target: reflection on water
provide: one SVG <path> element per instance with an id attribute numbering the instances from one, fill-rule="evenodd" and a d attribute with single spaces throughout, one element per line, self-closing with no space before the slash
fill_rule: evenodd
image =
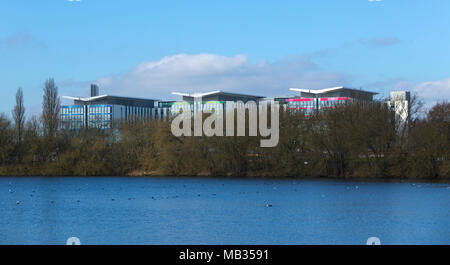
<path id="1" fill-rule="evenodd" d="M 34 177 L 30 178 L 0 178 L 0 244 L 65 244 L 69 237 L 79 237 L 82 244 L 365 244 L 369 237 L 379 237 L 382 244 L 450 244 L 450 189 L 448 184 L 404 183 L 367 183 L 328 181 L 205 179 L 183 178 L 109 178 L 105 177 L 47 178 Z"/>

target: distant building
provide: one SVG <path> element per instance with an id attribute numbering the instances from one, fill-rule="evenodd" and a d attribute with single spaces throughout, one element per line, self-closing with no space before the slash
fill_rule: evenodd
<path id="1" fill-rule="evenodd" d="M 145 119 L 150 119 L 164 115 L 164 109 L 156 108 L 155 103 L 159 100 L 151 99 L 146 99 L 105 95 L 99 95 L 99 88 L 95 85 L 91 85 L 91 97 L 86 98 L 65 96 L 63 98 L 75 100 L 73 105 L 65 106 L 61 106 L 61 124 L 63 128 L 68 129 L 93 128 L 109 129 L 117 122 L 123 122 L 137 117 Z"/>
<path id="2" fill-rule="evenodd" d="M 316 98 L 304 98 L 297 96 L 281 96 L 279 97 L 275 97 L 274 100 L 275 101 L 279 102 L 280 106 L 281 106 L 285 109 L 283 110 L 296 111 L 302 111 L 306 113 L 308 115 L 312 114 L 314 111 L 318 109 L 317 100 Z"/>
<path id="3" fill-rule="evenodd" d="M 317 90 L 307 89 L 294 88 L 290 88 L 291 91 L 300 92 L 300 96 L 303 98 L 341 98 L 339 97 L 354 99 L 372 101 L 374 95 L 379 93 L 357 89 L 347 88 L 340 86 L 341 87 L 336 87 Z"/>
<path id="4" fill-rule="evenodd" d="M 74 101 L 73 105 L 61 106 L 61 119 L 62 127 L 66 129 L 96 128 L 103 129 L 110 129 L 117 123 L 125 122 L 137 118 L 145 120 L 154 119 L 162 119 L 177 115 L 181 110 L 193 112 L 206 111 L 226 112 L 227 105 L 233 109 L 237 107 L 236 102 L 246 103 L 250 101 L 258 102 L 276 100 L 284 110 L 304 111 L 308 115 L 316 111 L 331 109 L 352 101 L 371 101 L 377 93 L 363 90 L 340 87 L 322 89 L 318 90 L 291 88 L 290 91 L 299 92 L 299 95 L 286 96 L 271 98 L 261 96 L 220 91 L 215 91 L 203 93 L 185 93 L 173 92 L 174 95 L 182 96 L 182 101 L 163 101 L 159 100 L 105 95 L 99 95 L 99 86 L 92 84 L 91 89 L 91 96 L 87 98 L 75 97 L 63 97 Z M 410 109 L 410 93 L 406 91 L 393 91 L 387 104 L 403 122 L 408 122 Z M 201 102 L 196 105 L 195 98 L 201 98 Z M 227 102 L 233 102 L 229 106 Z"/>
<path id="5" fill-rule="evenodd" d="M 397 120 L 398 119 L 403 124 L 407 124 L 410 118 L 410 111 L 411 99 L 410 92 L 408 91 L 391 91 L 389 101 L 386 102 L 390 109 L 395 112 Z"/>
<path id="6" fill-rule="evenodd" d="M 222 102 L 231 101 L 233 102 L 242 101 L 245 103 L 250 100 L 255 101 L 257 102 L 263 98 L 265 98 L 263 96 L 259 96 L 239 93 L 234 93 L 222 91 L 211 91 L 213 92 L 197 93 L 191 93 L 193 94 L 185 93 L 174 92 L 171 94 L 182 96 L 184 101 L 190 102 L 194 102 L 194 98 L 197 97 L 201 97 L 203 101 L 218 101 Z"/>
<path id="7" fill-rule="evenodd" d="M 226 111 L 226 102 L 233 102 L 235 103 L 239 101 L 246 103 L 249 101 L 253 101 L 257 103 L 265 97 L 260 96 L 238 93 L 233 93 L 221 91 L 211 91 L 213 92 L 199 93 L 192 93 L 194 94 L 174 92 L 171 94 L 182 96 L 183 101 L 160 102 L 159 107 L 166 106 L 171 108 L 171 113 L 179 113 L 181 109 L 188 109 L 194 112 L 201 111 L 215 110 L 216 111 Z M 195 106 L 194 103 L 195 98 L 198 98 L 201 97 L 201 106 Z"/>
<path id="8" fill-rule="evenodd" d="M 317 90 L 308 89 L 292 88 L 289 90 L 296 92 L 300 92 L 300 95 L 296 96 L 292 96 L 276 97 L 274 100 L 278 101 L 286 110 L 300 110 L 305 111 L 308 115 L 317 110 L 331 109 L 347 102 L 356 100 L 371 101 L 373 100 L 373 96 L 378 93 L 355 89 L 340 87 L 336 87 Z"/>

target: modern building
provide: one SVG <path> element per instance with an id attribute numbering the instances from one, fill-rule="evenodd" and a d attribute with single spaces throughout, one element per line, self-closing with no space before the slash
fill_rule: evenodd
<path id="1" fill-rule="evenodd" d="M 246 103 L 250 101 L 258 102 L 276 100 L 285 110 L 304 111 L 309 115 L 316 111 L 331 109 L 355 100 L 371 101 L 377 93 L 363 90 L 340 87 L 327 88 L 318 90 L 291 88 L 290 90 L 301 94 L 272 98 L 267 98 L 260 96 L 220 91 L 215 91 L 203 93 L 185 93 L 173 92 L 174 95 L 182 96 L 182 101 L 163 101 L 159 100 L 105 95 L 99 95 L 99 87 L 91 84 L 91 96 L 86 98 L 76 97 L 63 97 L 74 101 L 73 105 L 67 106 L 62 106 L 61 111 L 62 128 L 70 129 L 91 128 L 110 129 L 117 123 L 125 122 L 134 119 L 164 119 L 168 117 L 177 115 L 181 110 L 195 113 L 199 111 L 206 111 L 227 112 L 227 107 L 236 108 L 238 102 Z M 409 119 L 410 93 L 405 91 L 393 91 L 390 95 L 390 100 L 386 102 L 392 110 L 405 122 Z M 195 98 L 201 98 L 201 102 L 197 104 Z"/>
<path id="2" fill-rule="evenodd" d="M 346 88 L 342 86 L 338 87 L 335 87 L 317 90 L 307 89 L 294 88 L 290 88 L 291 91 L 300 92 L 300 96 L 304 98 L 337 98 L 341 97 L 354 99 L 372 101 L 374 95 L 379 94 L 377 93 L 363 90 L 359 89 Z"/>
<path id="3" fill-rule="evenodd" d="M 234 102 L 241 101 L 245 103 L 250 100 L 258 102 L 260 100 L 264 98 L 263 96 L 259 96 L 239 93 L 233 93 L 222 91 L 211 91 L 213 92 L 199 93 L 191 93 L 193 94 L 187 93 L 174 92 L 171 94 L 182 96 L 184 101 L 190 102 L 194 102 L 194 98 L 197 97 L 201 97 L 203 101 L 207 102 L 212 101 L 219 101 L 221 102 L 232 101 Z"/>
<path id="4" fill-rule="evenodd" d="M 372 101 L 374 95 L 378 94 L 378 93 L 357 89 L 348 88 L 340 86 L 341 87 L 336 87 L 317 90 L 308 89 L 292 88 L 289 90 L 296 92 L 300 92 L 300 95 L 286 98 L 277 98 L 278 101 L 285 104 L 287 108 L 292 110 L 301 109 L 310 112 L 316 110 L 331 109 L 350 101 L 360 100 L 365 101 Z"/>
<path id="5" fill-rule="evenodd" d="M 91 97 L 84 98 L 78 97 L 64 96 L 64 98 L 74 100 L 73 105 L 65 106 L 61 106 L 61 124 L 63 128 L 68 129 L 93 128 L 104 129 L 110 129 L 116 123 L 122 122 L 137 118 L 148 119 L 159 117 L 167 116 L 167 110 L 157 108 L 155 104 L 158 100 L 152 99 L 146 99 L 105 95 L 99 95 L 99 88 L 95 85 L 91 85 Z"/>
<path id="6" fill-rule="evenodd" d="M 314 111 L 318 109 L 317 102 L 318 101 L 314 98 L 304 98 L 297 96 L 282 96 L 274 98 L 274 101 L 276 101 L 285 109 L 283 110 L 296 111 L 303 111 L 308 115 L 312 114 Z"/>
<path id="7" fill-rule="evenodd" d="M 249 101 L 253 101 L 257 103 L 265 98 L 262 96 L 251 95 L 239 93 L 233 93 L 221 91 L 211 91 L 213 92 L 199 93 L 185 93 L 173 92 L 174 95 L 182 96 L 182 101 L 160 102 L 160 107 L 171 107 L 171 113 L 179 113 L 181 109 L 188 109 L 194 112 L 200 111 L 226 111 L 226 102 L 233 102 L 235 103 L 239 101 L 245 103 Z M 195 98 L 201 98 L 201 106 L 195 106 Z M 235 107 L 234 105 L 231 107 Z"/>
<path id="8" fill-rule="evenodd" d="M 221 91 L 215 91 L 204 93 L 193 93 L 195 94 L 173 92 L 173 94 L 182 96 L 182 101 L 164 101 L 153 99 L 147 99 L 105 95 L 99 95 L 99 90 L 98 86 L 93 84 L 91 87 L 91 96 L 86 98 L 68 96 L 64 96 L 64 98 L 73 100 L 73 105 L 61 106 L 61 123 L 63 128 L 68 129 L 94 128 L 105 129 L 111 129 L 115 124 L 138 118 L 143 119 L 163 119 L 177 114 L 182 110 L 189 110 L 193 112 L 200 110 L 205 111 L 222 111 L 226 109 L 226 102 L 234 102 L 241 101 L 245 103 L 252 100 L 257 102 L 265 97 L 236 93 L 232 93 Z M 195 98 L 200 97 L 203 99 L 199 107 L 195 107 Z"/>
<path id="9" fill-rule="evenodd" d="M 405 124 L 409 121 L 410 115 L 411 96 L 409 91 L 391 91 L 389 101 L 385 102 L 391 110 L 395 112 L 396 116 L 396 118 L 402 123 L 400 124 Z"/>
<path id="10" fill-rule="evenodd" d="M 342 87 L 336 87 L 317 90 L 295 88 L 291 88 L 290 91 L 299 92 L 301 93 L 298 95 L 277 97 L 273 99 L 283 105 L 285 110 L 289 110 L 293 111 L 300 110 L 306 112 L 307 116 L 311 114 L 315 111 L 334 108 L 347 102 L 356 100 L 373 101 L 373 96 L 378 93 L 355 89 Z"/>

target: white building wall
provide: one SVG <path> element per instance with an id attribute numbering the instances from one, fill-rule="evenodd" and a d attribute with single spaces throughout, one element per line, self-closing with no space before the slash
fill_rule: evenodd
<path id="1" fill-rule="evenodd" d="M 387 103 L 390 109 L 395 112 L 396 116 L 396 117 L 403 125 L 408 123 L 408 122 L 410 118 L 410 92 L 408 91 L 392 91 L 390 94 L 390 98 L 388 102 Z"/>

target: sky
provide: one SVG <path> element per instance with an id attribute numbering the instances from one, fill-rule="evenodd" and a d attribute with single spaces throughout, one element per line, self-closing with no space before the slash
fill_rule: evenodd
<path id="1" fill-rule="evenodd" d="M 100 86 L 100 94 L 106 94 L 161 99 L 179 99 L 170 92 L 201 92 L 219 90 L 269 96 L 293 95 L 289 87 L 316 89 L 339 86 L 365 89 L 378 92 L 378 98 L 387 98 L 390 90 L 408 90 L 416 93 L 428 104 L 450 99 L 450 0 L 390 0 L 250 1 L 169 1 L 47 0 L 1 0 L 0 8 L 0 111 L 10 115 L 17 87 L 23 88 L 28 117 L 40 113 L 45 80 L 52 77 L 58 86 L 60 95 L 89 97 L 89 85 L 94 82 Z M 62 104 L 71 104 L 66 99 Z"/>

